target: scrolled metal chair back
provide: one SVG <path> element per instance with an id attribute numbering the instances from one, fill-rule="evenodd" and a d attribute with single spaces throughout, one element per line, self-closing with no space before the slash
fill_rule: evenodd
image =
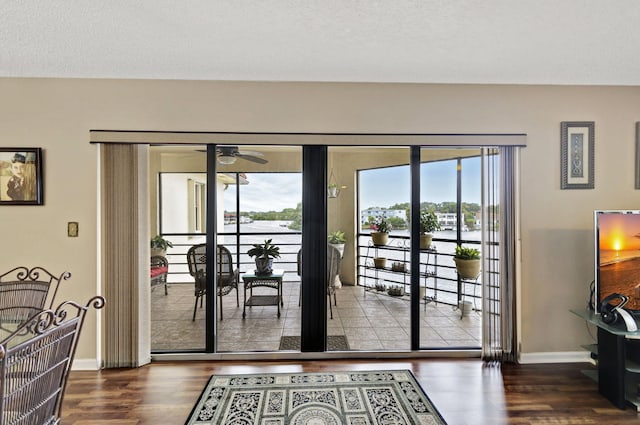
<path id="1" fill-rule="evenodd" d="M 63 397 L 65 392 L 68 376 L 74 358 L 80 332 L 89 308 L 101 309 L 105 304 L 104 297 L 97 296 L 90 299 L 84 307 L 72 301 L 63 302 L 54 310 L 42 311 L 24 322 L 12 333 L 0 342 L 0 425 L 59 424 Z"/>
<path id="2" fill-rule="evenodd" d="M 57 276 L 41 267 L 37 266 L 30 269 L 24 266 L 20 266 L 0 275 L 0 328 L 8 323 L 12 324 L 21 323 L 43 310 L 52 308 L 61 282 L 70 278 L 71 274 L 66 271 Z"/>

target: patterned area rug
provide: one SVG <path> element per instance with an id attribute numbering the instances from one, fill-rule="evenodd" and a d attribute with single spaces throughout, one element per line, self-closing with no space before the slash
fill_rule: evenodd
<path id="1" fill-rule="evenodd" d="M 347 339 L 345 335 L 337 335 L 333 336 L 329 335 L 327 338 L 327 346 L 328 351 L 348 351 L 350 348 Z M 280 341 L 279 350 L 300 350 L 301 345 L 301 341 L 300 336 L 282 336 Z"/>
<path id="2" fill-rule="evenodd" d="M 447 425 L 421 388 L 410 371 L 406 370 L 388 371 L 364 371 L 284 374 L 278 373 L 254 375 L 216 375 L 212 376 L 185 425 L 241 424 L 270 425 L 371 425 L 402 424 L 425 425 Z"/>

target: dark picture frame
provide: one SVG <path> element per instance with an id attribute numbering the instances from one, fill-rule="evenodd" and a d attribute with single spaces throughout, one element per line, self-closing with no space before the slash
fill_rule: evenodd
<path id="1" fill-rule="evenodd" d="M 594 157 L 595 137 L 594 133 L 595 125 L 593 121 L 569 121 L 565 122 L 561 122 L 561 189 L 594 189 Z"/>
<path id="2" fill-rule="evenodd" d="M 41 148 L 0 148 L 0 205 L 43 205 L 42 150 Z"/>

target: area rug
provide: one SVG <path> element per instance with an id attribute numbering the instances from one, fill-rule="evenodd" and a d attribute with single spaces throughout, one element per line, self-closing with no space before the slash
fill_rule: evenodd
<path id="1" fill-rule="evenodd" d="M 350 348 L 347 339 L 345 335 L 337 335 L 333 336 L 329 335 L 331 336 L 327 336 L 327 351 L 348 351 Z M 280 340 L 279 350 L 300 350 L 301 345 L 301 341 L 300 336 L 282 336 Z"/>
<path id="2" fill-rule="evenodd" d="M 211 377 L 185 425 L 241 424 L 262 425 L 379 425 L 387 424 L 447 425 L 408 369 L 387 371 L 363 371 L 308 373 L 284 373 L 233 375 L 215 375 Z"/>

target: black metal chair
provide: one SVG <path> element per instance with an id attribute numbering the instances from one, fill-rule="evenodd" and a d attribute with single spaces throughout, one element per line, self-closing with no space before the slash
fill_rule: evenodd
<path id="1" fill-rule="evenodd" d="M 40 424 L 60 425 L 62 402 L 82 325 L 89 307 L 100 309 L 106 304 L 104 298 L 98 296 L 93 298 L 84 306 L 68 301 L 61 304 L 55 311 L 49 310 L 40 311 L 20 325 L 11 333 L 2 332 L 0 339 L 0 424 L 5 425 Z"/>
<path id="2" fill-rule="evenodd" d="M 46 308 L 51 308 L 55 299 L 60 282 L 71 277 L 70 272 L 65 272 L 56 277 L 48 271 L 41 267 L 28 268 L 20 266 L 0 275 L 0 328 L 7 324 L 20 324 Z"/>
<path id="3" fill-rule="evenodd" d="M 337 307 L 336 289 L 335 282 L 339 272 L 341 257 L 340 251 L 335 247 L 331 245 L 327 245 L 327 291 L 330 310 L 330 318 L 333 319 L 333 315 L 331 297 L 333 294 L 333 302 Z M 297 254 L 297 272 L 300 277 L 302 277 L 302 250 L 300 249 Z M 299 307 L 301 302 L 301 297 L 302 287 L 300 288 Z"/>
<path id="4" fill-rule="evenodd" d="M 234 288 L 236 291 L 237 306 L 239 307 L 239 302 L 238 281 L 239 271 L 233 268 L 233 260 L 230 251 L 222 245 L 217 245 L 217 253 L 216 257 L 217 265 L 217 293 L 219 300 L 220 320 L 223 320 L 223 296 L 229 294 Z M 200 301 L 200 307 L 202 308 L 203 298 L 206 293 L 206 244 L 197 244 L 188 249 L 187 256 L 187 262 L 190 275 L 195 279 L 195 301 L 193 318 L 194 322 L 197 310 L 198 300 Z"/>

